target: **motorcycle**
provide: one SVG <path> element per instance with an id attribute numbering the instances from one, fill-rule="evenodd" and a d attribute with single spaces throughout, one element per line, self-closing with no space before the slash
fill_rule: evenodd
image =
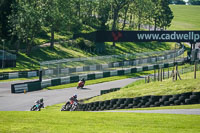
<path id="1" fill-rule="evenodd" d="M 36 104 L 31 107 L 30 111 L 40 111 L 42 107 L 43 109 L 44 107 L 44 103 L 38 103 L 40 104 Z"/>
<path id="2" fill-rule="evenodd" d="M 69 101 L 64 105 L 62 106 L 61 111 L 76 111 L 78 108 L 78 103 L 74 101 L 70 101 L 69 103 Z"/>
<path id="3" fill-rule="evenodd" d="M 82 89 L 84 87 L 85 83 L 84 81 L 79 81 L 78 84 L 77 89 L 81 88 Z"/>

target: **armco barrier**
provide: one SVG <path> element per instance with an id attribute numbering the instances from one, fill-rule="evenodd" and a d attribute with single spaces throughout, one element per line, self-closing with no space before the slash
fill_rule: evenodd
<path id="1" fill-rule="evenodd" d="M 41 86 L 41 82 L 39 81 L 32 81 L 34 82 L 29 82 L 16 84 L 12 84 L 11 87 L 11 93 L 21 93 L 33 91 L 41 90 L 42 89 Z"/>
<path id="2" fill-rule="evenodd" d="M 120 109 L 139 108 L 153 107 L 168 106 L 181 105 L 196 104 L 200 104 L 200 92 L 188 92 L 186 93 L 179 94 L 173 95 L 156 96 L 152 96 L 152 95 L 147 96 L 131 98 L 127 98 L 113 99 L 104 101 L 100 101 L 84 104 L 80 104 L 79 109 L 81 111 L 94 111 L 109 110 Z"/>
<path id="3" fill-rule="evenodd" d="M 0 73 L 0 80 L 12 79 L 17 78 L 24 78 L 35 77 L 39 76 L 39 71 L 18 71 L 20 72 L 16 72 L 4 73 Z"/>
<path id="4" fill-rule="evenodd" d="M 40 82 L 41 81 L 36 81 L 35 87 L 39 87 L 38 88 L 34 88 L 30 85 L 32 85 L 32 82 L 28 82 L 19 84 L 13 84 L 11 88 L 12 92 L 12 93 L 16 93 L 23 92 L 23 90 L 29 91 L 40 90 L 40 89 L 52 86 L 60 85 L 62 84 L 78 82 L 81 78 L 85 77 L 86 80 L 90 80 L 102 78 L 113 76 L 125 75 L 126 74 L 135 73 L 140 72 L 144 70 L 153 70 L 155 68 L 160 68 L 166 66 L 172 66 L 175 64 L 183 64 L 184 62 L 185 61 L 181 61 L 179 62 L 169 62 L 168 65 L 161 64 L 157 65 L 158 64 L 151 66 L 153 65 L 148 66 L 143 66 L 134 68 L 130 68 L 122 70 L 117 70 L 102 72 L 98 72 L 90 74 L 85 74 L 77 76 L 71 76 L 59 78 L 54 79 L 44 80 Z M 143 68 L 145 67 L 145 69 Z M 14 86 L 14 90 L 13 88 Z M 18 89 L 15 89 L 16 88 Z"/>
<path id="5" fill-rule="evenodd" d="M 104 68 L 122 67 L 133 66 L 137 66 L 139 65 L 151 63 L 151 64 L 155 63 L 155 64 L 162 60 L 173 59 L 173 58 L 178 56 L 184 53 L 184 47 L 182 47 L 182 48 L 175 52 L 175 51 L 168 53 L 169 54 L 158 56 L 160 57 L 155 56 L 144 58 L 139 58 L 135 59 L 127 60 L 116 62 L 111 62 L 107 64 L 98 64 L 86 66 L 81 66 L 73 68 L 65 68 L 47 69 L 43 69 L 42 71 L 43 75 L 43 79 L 48 79 L 50 77 L 56 77 L 54 76 L 61 77 L 66 75 L 70 75 L 71 73 L 87 71 L 101 71 L 106 69 Z M 123 75 L 124 71 L 120 71 L 119 74 Z M 142 69 L 138 69 L 141 71 L 142 71 Z M 58 73 L 59 75 L 59 76 L 57 75 Z M 148 68 L 143 68 L 146 69 Z M 81 58 L 80 59 L 81 61 Z"/>

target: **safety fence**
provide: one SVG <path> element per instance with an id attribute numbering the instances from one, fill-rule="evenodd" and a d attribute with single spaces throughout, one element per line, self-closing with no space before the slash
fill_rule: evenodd
<path id="1" fill-rule="evenodd" d="M 52 86 L 55 86 L 63 84 L 72 83 L 77 82 L 83 78 L 85 78 L 85 80 L 90 80 L 103 78 L 107 77 L 124 75 L 132 73 L 136 73 L 138 72 L 152 70 L 160 68 L 165 68 L 173 66 L 177 64 L 179 65 L 184 64 L 185 60 L 179 60 L 181 61 L 174 62 L 170 62 L 163 64 L 157 64 L 145 66 L 138 66 L 136 67 L 117 70 L 113 70 L 107 71 L 97 72 L 90 74 L 91 73 L 86 74 L 82 74 L 75 76 L 70 76 L 57 78 L 53 79 L 43 80 L 40 82 L 38 81 L 37 80 L 35 85 L 31 82 L 24 83 L 23 82 L 24 86 L 21 84 L 20 83 L 21 87 L 17 85 L 20 85 L 18 84 L 13 84 L 11 85 L 12 93 L 17 93 L 15 92 L 21 93 L 19 92 L 23 93 L 23 86 L 26 90 L 27 91 L 33 91 L 32 86 L 34 89 L 35 90 L 40 90 L 40 89 Z M 31 89 L 28 88 L 31 86 Z M 30 84 L 32 85 L 29 85 Z M 33 87 L 34 86 L 36 87 Z"/>
<path id="2" fill-rule="evenodd" d="M 4 50 L 0 50 L 0 67 L 3 68 L 12 67 L 16 67 L 16 55 L 9 53 Z"/>
<path id="3" fill-rule="evenodd" d="M 75 62 L 75 66 L 72 68 L 68 67 L 70 68 L 43 69 L 42 70 L 41 76 L 38 70 L 25 71 L 9 72 L 1 72 L 0 75 L 0 80 L 14 79 L 17 78 L 28 78 L 42 76 L 41 78 L 46 79 L 56 78 L 57 76 L 55 75 L 60 75 L 57 77 L 63 77 L 75 75 L 79 75 L 85 73 L 92 73 L 100 71 L 107 71 L 115 69 L 122 69 L 128 67 L 144 65 L 144 64 L 147 65 L 150 61 L 158 63 L 164 63 L 162 62 L 172 61 L 174 56 L 176 56 L 176 57 L 176 61 L 183 57 L 177 57 L 178 56 L 179 56 L 184 52 L 184 48 L 180 48 L 182 49 L 177 50 L 176 55 L 173 54 L 175 50 L 159 52 L 150 52 L 134 54 L 118 55 L 114 55 L 106 57 L 106 56 L 95 57 L 83 58 L 78 58 L 59 60 L 61 62 L 67 62 L 65 61 L 70 60 L 68 63 L 71 64 L 69 62 Z M 117 61 L 119 62 L 115 62 L 106 64 L 98 64 L 81 67 L 77 67 L 76 63 L 80 60 L 84 62 L 85 64 L 89 63 L 85 60 L 89 60 L 93 61 L 99 59 L 105 62 L 107 57 L 107 60 L 107 62 L 111 60 L 108 60 L 110 58 L 112 58 L 112 62 L 113 61 Z M 138 57 L 139 56 L 142 58 L 134 60 L 128 60 L 134 57 Z M 159 57 L 158 55 L 161 55 L 161 53 L 163 54 L 167 54 L 169 55 Z M 43 62 L 45 65 L 41 68 L 46 68 L 48 67 L 43 67 L 49 63 L 47 62 Z M 152 54 L 152 57 L 147 58 L 143 58 L 148 56 Z M 125 61 L 121 61 L 119 60 L 126 59 Z M 50 63 L 54 63 L 56 64 L 57 63 L 53 61 Z M 157 55 L 158 56 L 153 56 L 153 55 Z"/>
<path id="4" fill-rule="evenodd" d="M 181 105 L 196 104 L 200 104 L 200 92 L 189 92 L 180 94 L 173 95 L 169 95 L 157 96 L 151 95 L 139 97 L 129 98 L 124 98 L 114 99 L 103 101 L 98 101 L 90 103 L 82 104 L 79 105 L 79 111 L 95 111 L 110 110 L 121 109 L 140 108 L 153 107 L 168 106 Z"/>
<path id="5" fill-rule="evenodd" d="M 133 54 L 120 55 L 104 56 L 85 58 L 79 58 L 67 59 L 52 61 L 47 62 L 43 62 L 39 65 L 41 65 L 42 76 L 42 80 L 50 79 L 69 76 L 75 76 L 88 73 L 92 73 L 106 71 L 121 69 L 126 69 L 135 66 L 159 64 L 161 64 L 174 61 L 176 60 L 180 60 L 181 56 L 184 52 L 184 47 L 181 48 L 176 51 L 164 51 L 143 53 Z"/>

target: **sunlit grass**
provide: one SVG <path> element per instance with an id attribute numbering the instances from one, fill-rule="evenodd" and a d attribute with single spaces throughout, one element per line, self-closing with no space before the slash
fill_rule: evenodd
<path id="1" fill-rule="evenodd" d="M 95 97 L 85 102 L 103 101 L 117 98 L 127 98 L 143 96 L 148 95 L 169 95 L 178 94 L 186 92 L 199 92 L 200 90 L 200 76 L 197 76 L 197 79 L 194 79 L 194 73 L 192 72 L 193 73 L 188 73 L 181 75 L 182 80 L 173 81 L 172 78 L 164 80 L 163 82 L 158 82 L 144 83 L 144 81 L 137 81 L 123 88 L 118 91 L 110 93 L 105 94 L 100 96 Z M 197 75 L 200 75 L 200 71 L 199 72 L 198 70 Z"/>
<path id="2" fill-rule="evenodd" d="M 156 133 L 160 132 L 165 133 L 196 133 L 200 131 L 200 128 L 198 124 L 200 121 L 200 115 L 184 115 L 162 114 L 150 114 L 128 113 L 116 113 L 94 112 L 69 112 L 53 111 L 45 112 L 47 111 L 35 112 L 18 112 L 13 111 L 9 112 L 3 111 L 0 114 L 1 119 L 0 120 L 0 131 L 3 133 L 9 133 L 13 132 L 18 133 L 28 133 L 32 132 L 33 133 L 38 132 L 59 133 L 63 132 L 70 133 L 74 132 L 77 133 L 127 133 L 131 132 L 138 133 L 142 133 L 146 132 L 151 133 Z"/>

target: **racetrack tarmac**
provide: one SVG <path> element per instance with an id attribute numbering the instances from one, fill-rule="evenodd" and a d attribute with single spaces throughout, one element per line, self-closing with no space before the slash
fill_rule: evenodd
<path id="1" fill-rule="evenodd" d="M 41 98 L 44 98 L 44 102 L 45 106 L 48 106 L 68 101 L 70 96 L 71 97 L 74 93 L 78 95 L 78 99 L 90 98 L 95 96 L 100 95 L 100 90 L 103 90 L 112 88 L 123 87 L 137 80 L 142 79 L 140 78 L 130 78 L 126 79 L 108 82 L 92 85 L 88 85 L 87 87 L 87 81 L 84 89 L 76 89 L 76 87 L 69 88 L 56 90 L 43 90 L 31 92 L 26 93 L 26 94 L 22 93 L 14 94 L 11 93 L 11 84 L 16 83 L 23 82 L 25 81 L 4 82 L 0 82 L 0 111 L 28 111 L 33 106 L 35 101 Z M 134 113 L 149 113 L 180 114 L 200 115 L 200 109 L 166 109 L 164 110 L 134 110 L 106 111 L 102 111 L 105 112 L 115 112 Z"/>
<path id="2" fill-rule="evenodd" d="M 45 99 L 44 100 L 44 105 L 47 106 L 65 102 L 69 100 L 69 97 L 73 96 L 73 94 L 77 94 L 78 95 L 78 99 L 90 98 L 95 96 L 100 95 L 100 90 L 103 90 L 113 88 L 123 87 L 135 81 L 141 79 L 139 78 L 130 78 L 126 79 L 108 82 L 92 85 L 88 85 L 87 87 L 87 80 L 86 82 L 86 86 L 82 89 L 76 89 L 76 87 L 69 88 L 56 90 L 43 90 L 31 92 L 25 93 L 27 94 L 22 93 L 14 94 L 11 93 L 11 85 L 12 83 L 16 83 L 18 81 L 12 82 L 0 82 L 0 111 L 25 111 L 29 110 L 33 106 L 35 101 L 41 98 Z"/>

